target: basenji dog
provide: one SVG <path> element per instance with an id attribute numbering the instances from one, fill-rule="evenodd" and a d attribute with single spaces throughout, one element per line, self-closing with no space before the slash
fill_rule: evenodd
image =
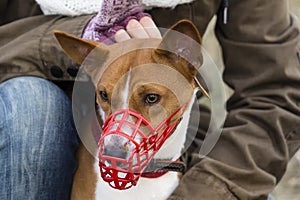
<path id="1" fill-rule="evenodd" d="M 178 160 L 182 154 L 186 137 L 190 114 L 196 94 L 199 88 L 195 81 L 198 68 L 202 65 L 201 42 L 200 34 L 194 24 L 187 20 L 181 20 L 174 25 L 164 34 L 162 39 L 134 39 L 110 45 L 106 45 L 93 41 L 84 40 L 60 31 L 55 31 L 56 38 L 66 53 L 75 61 L 82 64 L 92 52 L 96 53 L 100 61 L 94 65 L 102 65 L 107 58 L 121 49 L 125 52 L 112 60 L 101 73 L 93 73 L 93 78 L 96 90 L 96 103 L 98 107 L 99 122 L 102 127 L 102 133 L 98 143 L 99 147 L 98 158 L 94 158 L 82 144 L 77 153 L 79 165 L 74 178 L 72 193 L 72 199 L 101 199 L 105 200 L 126 199 L 160 200 L 168 198 L 178 185 L 182 172 L 182 165 Z M 147 44 L 151 43 L 151 49 Z"/>

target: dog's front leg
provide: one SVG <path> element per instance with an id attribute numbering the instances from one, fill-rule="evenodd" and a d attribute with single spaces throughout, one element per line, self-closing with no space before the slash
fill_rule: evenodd
<path id="1" fill-rule="evenodd" d="M 91 154 L 86 149 L 83 144 L 81 144 L 77 152 L 78 168 L 76 172 L 74 177 L 72 191 L 71 196 L 71 200 L 94 200 L 95 198 L 95 191 L 97 180 L 97 175 L 95 171 L 94 170 L 94 166 L 95 160 Z"/>

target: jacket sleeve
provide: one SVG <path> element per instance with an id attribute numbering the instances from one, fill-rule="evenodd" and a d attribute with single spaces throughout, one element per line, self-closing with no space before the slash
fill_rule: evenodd
<path id="1" fill-rule="evenodd" d="M 206 199 L 222 200 L 243 199 L 267 199 L 267 195 L 272 191 L 285 172 L 288 161 L 299 148 L 300 144 L 300 38 L 299 23 L 296 18 L 288 13 L 287 1 L 279 1 L 255 0 L 251 1 L 241 0 L 230 0 L 228 24 L 224 25 L 219 17 L 216 28 L 217 37 L 222 47 L 225 67 L 224 74 L 224 81 L 235 91 L 227 103 L 228 115 L 220 139 L 212 151 L 205 158 L 200 159 L 196 151 L 192 156 L 192 162 L 193 166 L 183 177 L 178 187 L 169 199 L 175 200 Z"/>
<path id="2" fill-rule="evenodd" d="M 31 16 L 39 15 L 43 13 L 42 12 L 35 0 L 0 0 L 0 25 L 6 24 L 15 20 Z"/>
<path id="3" fill-rule="evenodd" d="M 16 76 L 37 76 L 52 80 L 73 80 L 78 69 L 78 65 L 72 62 L 64 53 L 53 36 L 53 30 L 60 30 L 80 37 L 85 26 L 92 16 L 93 15 L 87 15 L 75 17 L 55 16 L 57 15 L 49 16 L 39 15 L 37 16 L 29 17 L 15 21 L 0 27 L 0 82 Z"/>

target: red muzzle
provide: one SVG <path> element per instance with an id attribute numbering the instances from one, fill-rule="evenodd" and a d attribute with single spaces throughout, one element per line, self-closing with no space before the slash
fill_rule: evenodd
<path id="1" fill-rule="evenodd" d="M 106 119 L 103 126 L 103 131 L 100 139 L 98 143 L 99 149 L 98 155 L 100 171 L 102 179 L 115 189 L 124 190 L 136 185 L 141 175 L 145 170 L 157 151 L 159 150 L 166 140 L 174 130 L 181 119 L 173 120 L 176 114 L 185 109 L 186 105 L 181 107 L 169 117 L 158 125 L 156 128 L 153 128 L 147 120 L 142 115 L 130 110 L 120 110 L 115 112 Z M 114 141 L 113 145 L 109 145 L 112 140 Z M 113 150 L 110 150 L 111 146 Z"/>

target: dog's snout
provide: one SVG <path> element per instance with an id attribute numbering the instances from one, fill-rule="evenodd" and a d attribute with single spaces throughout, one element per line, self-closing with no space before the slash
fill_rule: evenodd
<path id="1" fill-rule="evenodd" d="M 103 147 L 103 155 L 125 159 L 127 158 L 130 150 L 130 143 L 127 138 L 122 137 L 117 135 L 112 135 L 112 136 L 105 139 Z"/>
<path id="2" fill-rule="evenodd" d="M 105 148 L 103 152 L 103 154 L 109 156 L 118 158 L 125 159 L 127 158 L 128 151 L 126 151 L 120 148 Z"/>

